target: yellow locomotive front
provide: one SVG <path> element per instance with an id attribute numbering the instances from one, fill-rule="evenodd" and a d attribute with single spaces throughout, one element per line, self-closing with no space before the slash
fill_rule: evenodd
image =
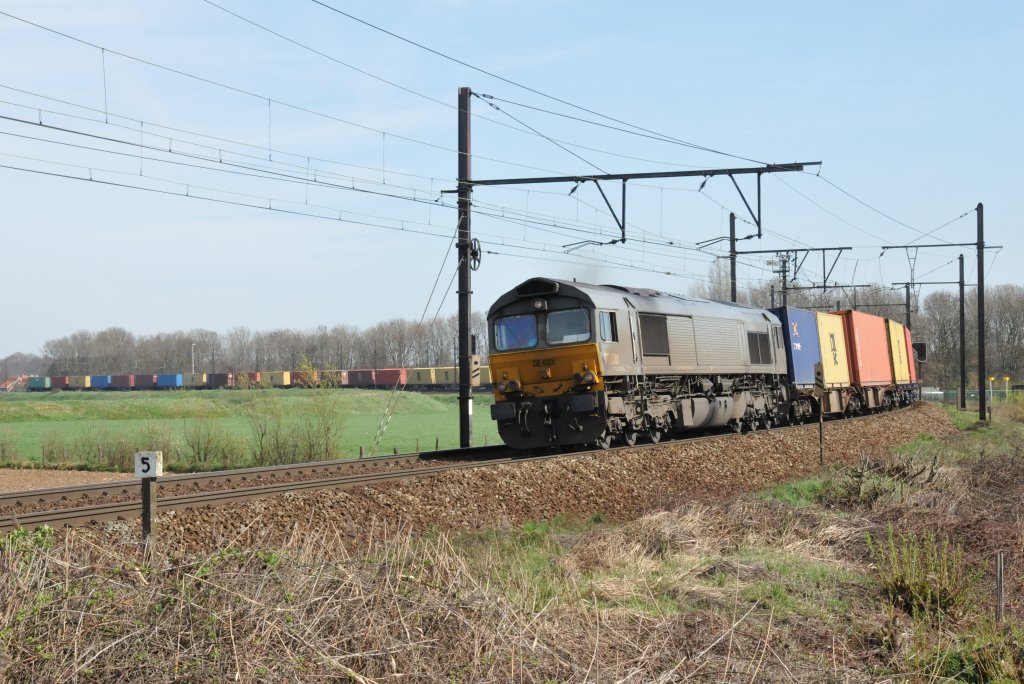
<path id="1" fill-rule="evenodd" d="M 605 397 L 599 341 L 594 329 L 594 309 L 578 299 L 541 292 L 531 292 L 527 289 L 496 303 L 488 317 L 490 340 L 490 362 L 491 378 L 495 388 L 495 402 L 490 411 L 506 444 L 518 449 L 544 448 L 549 446 L 593 443 L 606 427 Z"/>

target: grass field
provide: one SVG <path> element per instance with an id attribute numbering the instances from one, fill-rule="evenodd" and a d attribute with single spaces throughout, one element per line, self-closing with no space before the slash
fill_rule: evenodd
<path id="1" fill-rule="evenodd" d="M 119 393 L 15 393 L 0 396 L 0 463 L 105 469 L 127 469 L 136 450 L 163 450 L 171 468 L 180 470 L 302 461 L 320 458 L 353 457 L 369 451 L 389 402 L 395 403 L 393 413 L 375 454 L 458 447 L 459 436 L 458 395 L 405 393 L 394 395 L 389 391 L 289 389 L 285 390 L 238 390 Z M 474 393 L 474 445 L 500 442 L 487 408 L 494 399 L 490 393 Z"/>

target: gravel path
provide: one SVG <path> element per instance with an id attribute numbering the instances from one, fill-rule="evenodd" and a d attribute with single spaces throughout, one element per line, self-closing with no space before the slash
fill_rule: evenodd
<path id="1" fill-rule="evenodd" d="M 17 491 L 37 489 L 44 489 L 87 484 L 108 482 L 127 479 L 132 479 L 133 475 L 122 473 L 73 471 L 59 470 L 33 469 L 0 469 L 0 492 Z"/>

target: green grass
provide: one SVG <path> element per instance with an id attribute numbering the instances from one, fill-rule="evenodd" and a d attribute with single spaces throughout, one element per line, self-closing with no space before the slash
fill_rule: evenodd
<path id="1" fill-rule="evenodd" d="M 290 389 L 286 390 L 220 390 L 216 391 L 14 393 L 0 396 L 0 459 L 29 465 L 41 463 L 45 443 L 69 442 L 89 434 L 122 440 L 144 451 L 154 446 L 145 444 L 148 435 L 159 433 L 180 441 L 188 431 L 201 426 L 240 444 L 252 439 L 254 415 L 270 416 L 290 425 L 315 417 L 317 404 L 326 395 L 341 434 L 336 441 L 336 454 L 357 457 L 361 446 L 367 455 L 392 395 L 391 391 Z M 376 453 L 409 452 L 459 446 L 458 396 L 454 394 L 422 394 L 407 392 L 400 395 Z M 474 445 L 500 443 L 495 424 L 489 418 L 487 407 L 494 401 L 491 393 L 474 393 Z"/>
<path id="2" fill-rule="evenodd" d="M 796 508 L 802 508 L 817 503 L 828 485 L 828 481 L 821 477 L 814 477 L 778 485 L 760 493 L 759 497 L 765 499 L 774 499 Z"/>

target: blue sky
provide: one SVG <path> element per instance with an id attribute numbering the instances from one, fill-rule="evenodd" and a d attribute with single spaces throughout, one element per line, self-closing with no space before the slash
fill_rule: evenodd
<path id="1" fill-rule="evenodd" d="M 988 283 L 1019 283 L 1018 199 L 1024 8 L 1020 3 L 907 3 L 477 2 L 324 2 L 368 22 L 507 79 L 620 121 L 736 156 L 713 154 L 528 108 L 523 105 L 626 128 L 417 48 L 308 0 L 252 2 L 217 0 L 219 5 L 351 66 L 318 56 L 200 0 L 134 2 L 0 1 L 1 11 L 94 44 L 90 47 L 0 14 L 0 165 L 160 190 L 156 193 L 0 167 L 6 208 L 0 245 L 5 278 L 0 304 L 0 355 L 37 351 L 46 339 L 120 324 L 138 334 L 196 328 L 308 328 L 454 313 L 454 289 L 440 302 L 456 267 L 449 248 L 456 221 L 451 195 L 457 170 L 455 105 L 459 85 L 496 97 L 500 111 L 473 99 L 473 176 L 483 178 L 750 166 L 752 162 L 822 161 L 821 176 L 873 208 L 866 207 L 812 173 L 763 177 L 764 238 L 743 243 L 741 249 L 848 246 L 831 280 L 888 283 L 917 280 L 955 280 L 957 248 L 921 249 L 913 262 L 901 251 L 880 256 L 879 245 L 907 243 L 984 203 L 987 242 L 1004 248 L 986 257 Z M 564 252 L 571 241 L 614 238 L 615 226 L 593 184 L 539 186 L 477 189 L 473 230 L 487 252 L 474 278 L 474 309 L 483 310 L 502 292 L 530 276 L 545 275 L 684 291 L 706 278 L 723 244 L 698 252 L 694 243 L 728 234 L 728 210 L 750 219 L 728 178 L 685 179 L 630 182 L 627 244 Z M 918 242 L 969 242 L 976 238 L 973 212 Z M 764 257 L 747 256 L 738 269 L 742 285 L 772 278 Z M 236 88 L 230 90 L 115 55 L 122 53 Z M 805 283 L 821 282 L 820 263 L 806 273 Z M 974 281 L 974 250 L 967 248 L 968 280 Z M 617 210 L 619 186 L 604 186 Z M 213 198 L 276 210 L 209 202 Z M 752 199 L 752 180 L 737 178 Z"/>

